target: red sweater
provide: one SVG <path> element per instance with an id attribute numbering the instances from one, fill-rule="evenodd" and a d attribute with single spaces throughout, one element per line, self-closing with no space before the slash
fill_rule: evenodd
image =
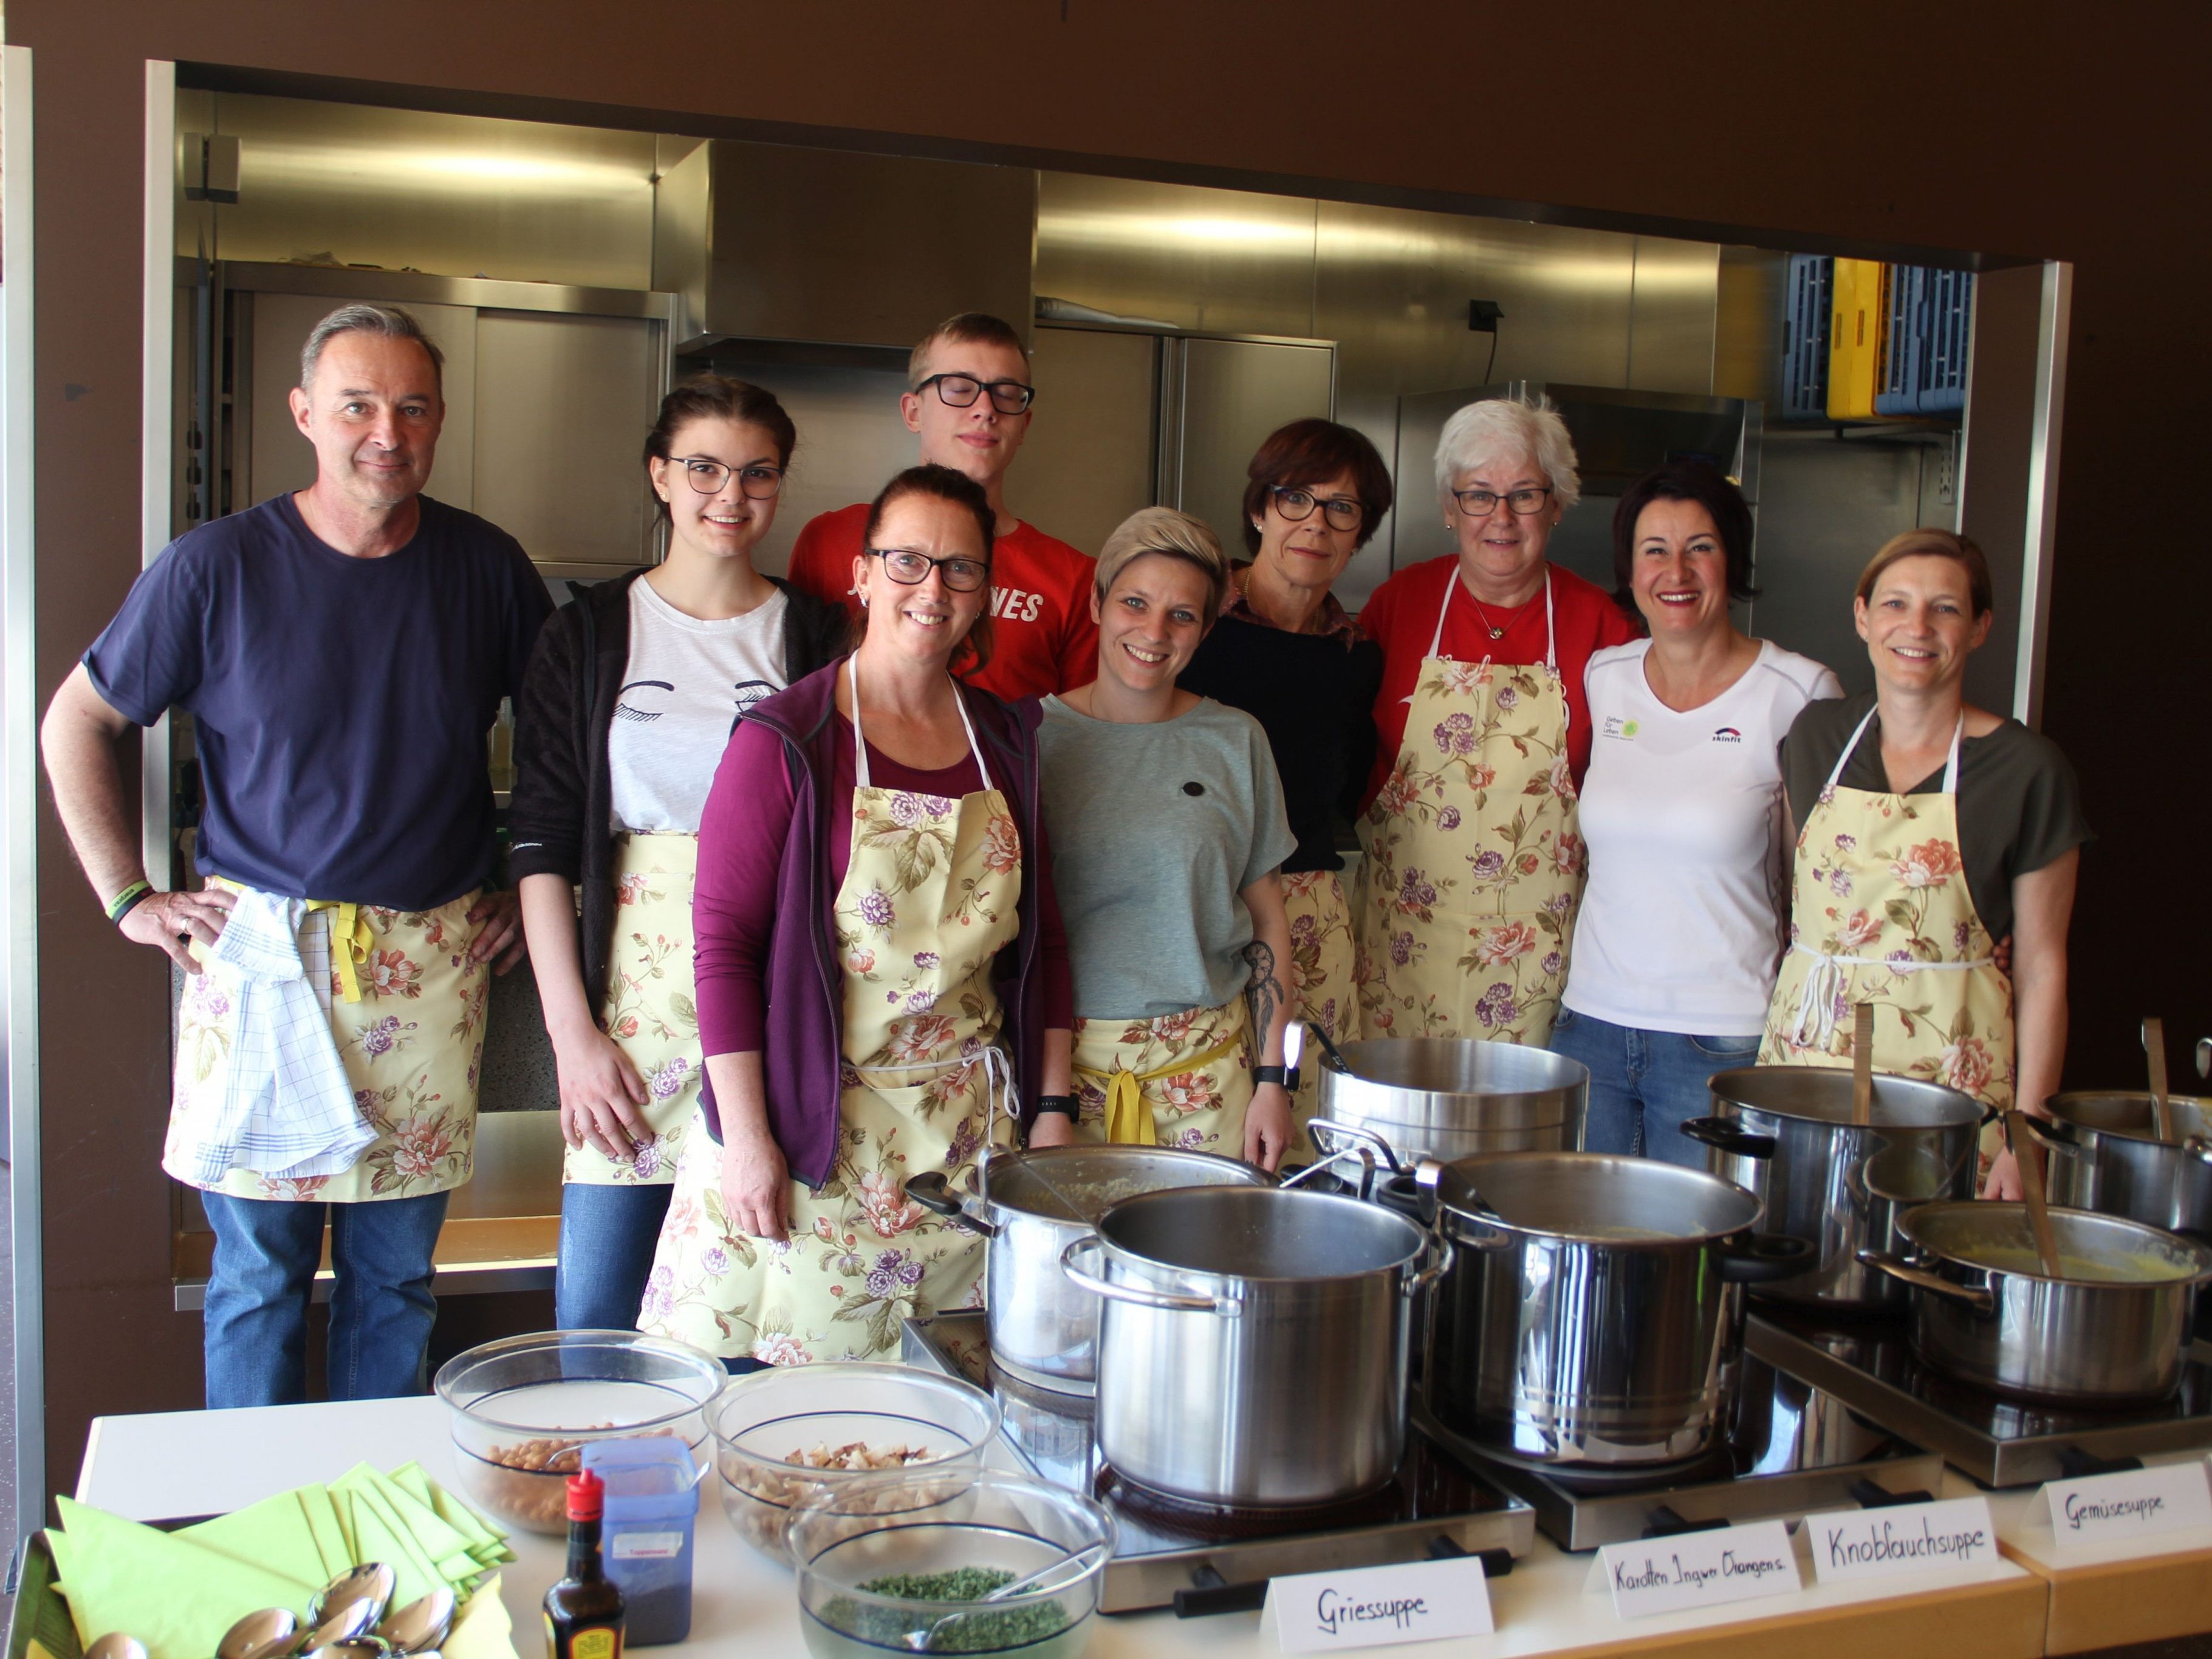
<path id="1" fill-rule="evenodd" d="M 1097 630 L 1089 611 L 1095 561 L 1073 547 L 1020 522 L 1013 531 L 994 538 L 991 587 L 994 647 L 991 663 L 966 680 L 1006 702 L 1072 690 L 1097 678 Z M 852 562 L 860 553 L 869 507 L 862 503 L 818 515 L 803 528 L 793 547 L 787 576 L 794 586 L 824 600 L 843 604 L 856 618 L 860 613 L 851 580 Z"/>
<path id="2" fill-rule="evenodd" d="M 1507 612 L 1487 606 L 1492 617 L 1506 626 L 1504 637 L 1492 641 L 1464 584 L 1453 582 L 1459 565 L 1455 556 L 1445 556 L 1413 566 L 1395 574 L 1375 592 L 1358 617 L 1359 625 L 1384 649 L 1384 670 L 1374 714 L 1378 734 L 1376 763 L 1367 788 L 1370 800 L 1395 763 L 1423 659 L 1427 656 L 1448 582 L 1454 584 L 1439 649 L 1442 654 L 1461 661 L 1520 665 L 1544 661 L 1547 641 L 1545 598 L 1541 590 L 1507 621 Z M 1589 763 L 1593 729 L 1583 678 L 1589 659 L 1597 651 L 1638 638 L 1638 630 L 1606 591 L 1554 564 L 1549 568 L 1558 662 L 1569 708 L 1569 763 L 1578 787 Z"/>

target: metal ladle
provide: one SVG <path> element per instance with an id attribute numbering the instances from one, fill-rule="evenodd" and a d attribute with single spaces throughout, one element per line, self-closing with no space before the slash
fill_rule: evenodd
<path id="1" fill-rule="evenodd" d="M 1071 1583 L 1088 1571 L 1091 1559 L 1109 1547 L 1103 1540 L 985 1594 L 957 1611 L 942 1615 L 924 1630 L 905 1632 L 900 1638 L 906 1648 L 914 1652 L 932 1652 L 938 1632 L 951 1623 L 971 1615 L 973 1609 L 1037 1590 L 1043 1582 L 1076 1564 L 1081 1564 L 1066 1582 Z M 1055 1590 L 1065 1586 L 1056 1583 L 1044 1588 Z"/>

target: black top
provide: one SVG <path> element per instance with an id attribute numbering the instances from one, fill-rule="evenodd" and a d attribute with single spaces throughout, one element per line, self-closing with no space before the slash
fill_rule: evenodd
<path id="1" fill-rule="evenodd" d="M 643 574 L 641 570 L 593 586 L 564 605 L 543 628 L 515 703 L 515 779 L 509 808 L 509 877 L 514 883 L 532 873 L 554 873 L 580 887 L 580 949 L 586 996 L 595 1013 L 604 999 L 614 921 L 612 883 L 613 815 L 608 737 L 630 645 L 629 585 Z M 843 654 L 849 634 L 846 612 L 772 577 L 768 579 L 787 596 L 784 664 L 787 684 L 794 684 Z"/>
<path id="2" fill-rule="evenodd" d="M 2001 940 L 2010 933 L 2014 921 L 2010 885 L 2014 878 L 2045 867 L 2094 837 L 2082 811 L 2076 774 L 2056 744 L 2008 718 L 1984 737 L 1966 737 L 1961 745 L 1957 810 L 1965 872 L 1978 913 L 1992 939 Z M 1876 700 L 1871 692 L 1808 704 L 1794 721 L 1780 749 L 1792 819 L 1801 830 L 1851 732 Z M 1890 787 L 1881 760 L 1878 717 L 1869 727 L 1838 781 L 1841 787 L 1886 793 Z M 1941 793 L 1945 768 L 1942 763 L 1905 793 Z"/>
<path id="3" fill-rule="evenodd" d="M 1361 635 L 1348 645 L 1344 636 L 1294 634 L 1231 614 L 1223 617 L 1199 648 L 1178 682 L 1182 687 L 1247 712 L 1258 720 L 1267 734 L 1281 781 L 1289 821 L 1298 847 L 1280 867 L 1285 874 L 1344 867 L 1336 848 L 1338 823 L 1352 820 L 1372 763 L 1377 741 L 1371 712 L 1381 683 L 1384 657 L 1380 646 Z"/>

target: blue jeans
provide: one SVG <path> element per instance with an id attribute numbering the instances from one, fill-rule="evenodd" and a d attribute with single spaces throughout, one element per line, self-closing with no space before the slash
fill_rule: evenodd
<path id="1" fill-rule="evenodd" d="M 601 1184 L 571 1182 L 562 1188 L 560 1235 L 556 1273 L 556 1319 L 559 1328 L 630 1330 L 636 1327 L 644 1290 L 673 1189 L 672 1184 Z"/>
<path id="2" fill-rule="evenodd" d="M 1557 1014 L 1549 1048 L 1584 1065 L 1591 1073 L 1583 1147 L 1589 1152 L 1649 1157 L 1700 1170 L 1707 1168 L 1707 1148 L 1678 1132 L 1681 1122 L 1711 1113 L 1709 1079 L 1717 1072 L 1755 1063 L 1759 1036 L 1691 1036 L 1624 1027 L 1564 1008 Z"/>
<path id="3" fill-rule="evenodd" d="M 202 1203 L 217 1241 L 204 1310 L 206 1404 L 211 1409 L 300 1402 L 306 1399 L 307 1316 L 327 1215 L 334 1271 L 327 1347 L 328 1395 L 335 1401 L 422 1393 L 428 1340 L 434 1319 L 433 1251 L 445 1218 L 448 1194 L 342 1204 L 245 1199 L 203 1191 Z"/>

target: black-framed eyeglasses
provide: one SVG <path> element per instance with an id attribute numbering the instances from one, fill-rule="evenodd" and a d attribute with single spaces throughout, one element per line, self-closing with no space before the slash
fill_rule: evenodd
<path id="1" fill-rule="evenodd" d="M 942 373 L 926 377 L 915 389 L 916 394 L 934 386 L 940 400 L 949 407 L 970 408 L 988 391 L 994 408 L 1001 414 L 1018 415 L 1029 410 L 1036 394 L 1035 387 L 1011 379 L 985 382 L 969 375 L 954 373 Z"/>
<path id="2" fill-rule="evenodd" d="M 1528 516 L 1541 511 L 1553 491 L 1548 487 L 1533 487 L 1500 493 L 1478 489 L 1451 491 L 1462 514 L 1473 519 L 1490 516 L 1502 500 L 1514 515 Z"/>
<path id="3" fill-rule="evenodd" d="M 989 567 L 987 562 L 960 556 L 938 559 L 915 550 L 894 549 L 866 549 L 867 556 L 882 559 L 886 574 L 896 583 L 916 586 L 927 580 L 933 569 L 939 573 L 946 589 L 963 592 L 979 591 L 988 580 Z"/>
<path id="4" fill-rule="evenodd" d="M 771 499 L 778 495 L 785 475 L 782 468 L 757 464 L 735 469 L 708 458 L 684 458 L 678 462 L 694 491 L 710 496 L 723 491 L 733 472 L 738 476 L 742 494 L 749 499 Z"/>
<path id="5" fill-rule="evenodd" d="M 1309 490 L 1297 487 L 1273 486 L 1269 489 L 1279 515 L 1287 521 L 1299 522 L 1310 518 L 1317 506 L 1322 509 L 1327 525 L 1342 532 L 1358 529 L 1364 518 L 1364 503 L 1356 497 L 1320 497 Z"/>

